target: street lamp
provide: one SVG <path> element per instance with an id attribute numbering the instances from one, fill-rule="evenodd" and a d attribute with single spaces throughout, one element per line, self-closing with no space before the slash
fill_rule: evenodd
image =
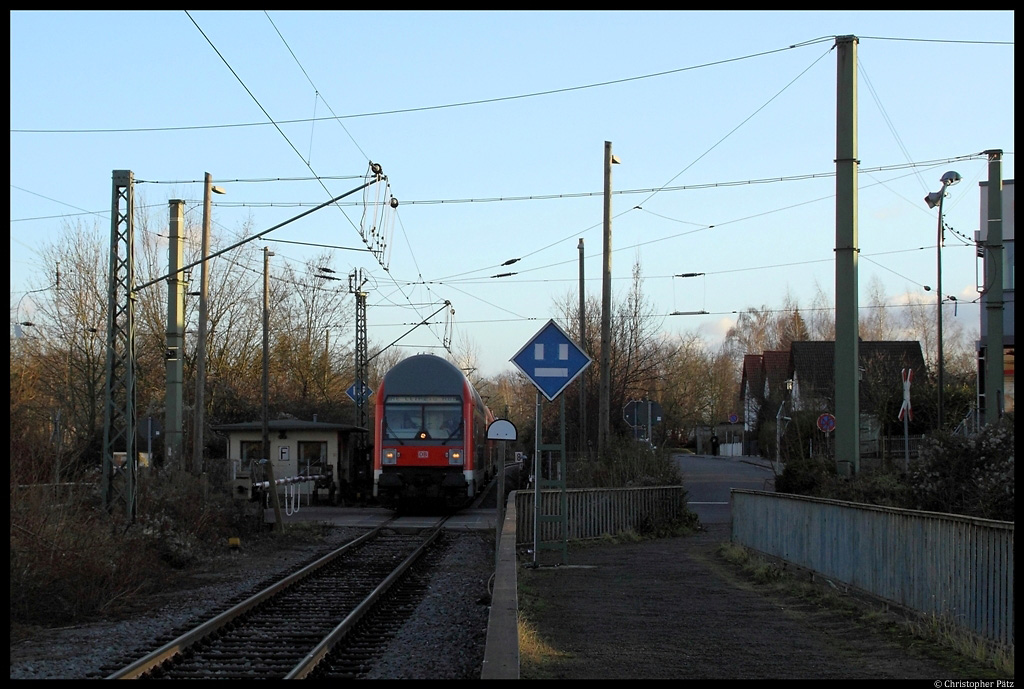
<path id="1" fill-rule="evenodd" d="M 958 172 L 948 171 L 941 176 L 942 188 L 938 191 L 927 194 L 924 200 L 930 209 L 938 207 L 937 252 L 937 388 L 937 428 L 941 429 L 943 425 L 943 389 L 944 379 L 942 305 L 943 301 L 941 263 L 941 248 L 944 243 L 943 204 L 947 188 L 960 182 L 962 178 Z"/>

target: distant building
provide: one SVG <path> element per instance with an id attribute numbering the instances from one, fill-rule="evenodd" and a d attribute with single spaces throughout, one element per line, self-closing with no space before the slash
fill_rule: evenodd
<path id="1" fill-rule="evenodd" d="M 346 488 L 358 484 L 360 467 L 352 438 L 353 433 L 363 433 L 367 430 L 353 425 L 291 419 L 268 420 L 270 455 L 275 479 L 279 480 L 310 475 L 329 475 L 334 483 L 333 490 L 327 480 L 319 483 L 326 495 L 344 497 Z M 213 430 L 228 436 L 228 458 L 231 469 L 230 479 L 235 489 L 244 488 L 253 480 L 264 480 L 264 473 L 259 466 L 263 456 L 263 421 L 213 425 Z M 307 501 L 314 496 L 314 482 L 295 483 L 297 492 Z"/>
<path id="2" fill-rule="evenodd" d="M 757 438 L 762 424 L 766 422 L 776 423 L 777 410 L 784 404 L 791 412 L 835 413 L 835 369 L 833 341 L 794 341 L 788 351 L 767 351 L 760 355 L 745 355 L 743 363 L 740 396 L 744 411 L 744 454 L 759 454 Z M 862 452 L 876 453 L 883 424 L 881 416 L 894 404 L 898 407 L 902 399 L 902 369 L 912 369 L 920 380 L 927 374 L 920 343 L 916 341 L 861 341 L 858 345 L 861 376 L 859 429 Z"/>
<path id="3" fill-rule="evenodd" d="M 793 411 L 807 410 L 835 413 L 834 390 L 835 376 L 834 341 L 803 341 L 791 343 L 791 376 L 793 383 L 791 401 Z M 891 381 L 891 386 L 902 399 L 901 374 L 903 368 L 912 369 L 919 381 L 924 378 L 926 371 L 922 350 L 919 341 L 865 341 L 861 340 L 858 347 L 862 379 L 860 387 L 860 410 L 862 414 L 877 414 L 881 411 L 870 393 L 870 383 L 876 381 Z M 872 380 L 864 381 L 862 376 L 870 371 Z"/>

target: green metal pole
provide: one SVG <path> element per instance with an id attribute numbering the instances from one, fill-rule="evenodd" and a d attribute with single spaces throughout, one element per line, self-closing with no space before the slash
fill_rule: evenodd
<path id="1" fill-rule="evenodd" d="M 837 52 L 837 139 L 836 170 L 836 258 L 835 375 L 836 459 L 838 474 L 848 476 L 859 472 L 859 402 L 858 233 L 857 215 L 858 203 L 857 179 L 859 162 L 857 158 L 857 36 L 841 36 L 836 38 Z"/>
<path id="2" fill-rule="evenodd" d="M 984 423 L 988 425 L 996 422 L 1002 415 L 1004 386 L 1004 329 L 1002 187 L 1001 150 L 988 150 L 987 154 L 989 159 L 989 177 L 987 187 L 987 236 L 985 240 L 985 281 L 984 306 L 987 319 L 985 381 L 985 410 Z"/>

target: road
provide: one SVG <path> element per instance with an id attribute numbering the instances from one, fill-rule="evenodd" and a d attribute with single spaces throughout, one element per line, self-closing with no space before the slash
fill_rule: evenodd
<path id="1" fill-rule="evenodd" d="M 759 457 L 730 457 L 703 455 L 676 454 L 672 458 L 678 465 L 683 477 L 683 483 L 688 492 L 688 505 L 704 524 L 727 524 L 731 522 L 730 489 L 764 490 L 774 491 L 774 474 L 769 461 Z"/>

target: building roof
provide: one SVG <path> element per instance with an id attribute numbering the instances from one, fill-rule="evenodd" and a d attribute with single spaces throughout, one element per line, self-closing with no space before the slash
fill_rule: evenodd
<path id="1" fill-rule="evenodd" d="M 769 396 L 779 393 L 785 393 L 785 381 L 791 377 L 791 351 L 766 351 L 763 356 L 765 375 L 767 382 Z"/>
<path id="2" fill-rule="evenodd" d="M 267 421 L 269 431 L 298 431 L 302 430 L 321 431 L 357 432 L 369 432 L 369 429 L 349 424 L 332 423 L 294 419 L 276 419 Z M 226 433 L 243 431 L 263 431 L 263 422 L 261 420 L 217 425 L 212 426 L 213 430 Z"/>
<path id="3" fill-rule="evenodd" d="M 832 341 L 796 341 L 791 344 L 791 370 L 798 376 L 802 396 L 816 396 L 822 398 L 832 398 L 835 380 L 834 349 L 836 344 Z M 871 369 L 876 374 L 899 381 L 902 368 L 912 368 L 920 377 L 927 373 L 919 341 L 863 341 L 858 342 L 859 364 L 862 369 Z"/>
<path id="4" fill-rule="evenodd" d="M 764 384 L 762 355 L 748 354 L 744 356 L 742 367 L 740 390 L 740 397 L 742 399 L 748 396 L 758 397 L 763 394 L 763 386 Z"/>

